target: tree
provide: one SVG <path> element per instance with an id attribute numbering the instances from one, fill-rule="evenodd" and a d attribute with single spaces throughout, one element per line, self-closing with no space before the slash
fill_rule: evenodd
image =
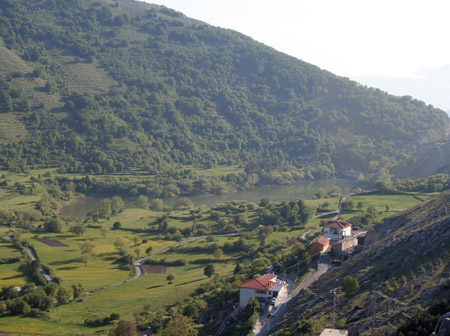
<path id="1" fill-rule="evenodd" d="M 114 242 L 114 247 L 119 250 L 123 248 L 127 248 L 131 245 L 131 241 L 123 237 L 117 237 L 115 241 Z"/>
<path id="2" fill-rule="evenodd" d="M 21 298 L 17 298 L 13 300 L 6 303 L 9 311 L 13 314 L 18 314 L 25 315 L 29 313 L 30 313 L 31 309 L 30 305 L 27 303 Z"/>
<path id="3" fill-rule="evenodd" d="M 82 253 L 80 257 L 79 257 L 81 261 L 85 263 L 85 267 L 86 266 L 88 261 L 96 256 L 96 252 L 95 251 L 96 245 L 94 242 L 90 241 L 80 242 L 80 249 Z"/>
<path id="4" fill-rule="evenodd" d="M 124 210 L 125 206 L 125 204 L 123 200 L 120 196 L 115 196 L 111 198 L 110 203 L 112 217 L 120 213 Z"/>
<path id="5" fill-rule="evenodd" d="M 169 283 L 170 284 L 171 284 L 175 277 L 173 274 L 168 274 L 166 277 L 166 279 Z"/>
<path id="6" fill-rule="evenodd" d="M 84 233 L 86 229 L 84 225 L 81 222 L 80 224 L 74 225 L 69 229 L 70 230 L 68 231 L 77 236 L 82 236 Z"/>
<path id="7" fill-rule="evenodd" d="M 145 251 L 146 255 L 150 255 L 152 251 L 152 246 L 148 247 Z"/>
<path id="8" fill-rule="evenodd" d="M 168 323 L 163 333 L 166 336 L 194 336 L 198 335 L 198 331 L 196 329 L 193 321 L 191 318 L 184 316 L 180 314 L 176 314 L 178 315 L 173 316 L 171 320 Z"/>
<path id="9" fill-rule="evenodd" d="M 12 111 L 13 107 L 12 105 L 12 101 L 11 97 L 8 92 L 0 88 L 0 111 L 3 112 L 8 112 Z"/>
<path id="10" fill-rule="evenodd" d="M 143 195 L 141 195 L 137 198 L 136 202 L 136 206 L 143 209 L 147 209 L 149 205 L 149 201 L 147 196 Z"/>
<path id="11" fill-rule="evenodd" d="M 356 208 L 360 211 L 363 209 L 364 205 L 365 204 L 361 201 L 359 201 L 356 206 Z"/>
<path id="12" fill-rule="evenodd" d="M 348 211 L 350 211 L 354 209 L 355 207 L 354 201 L 350 199 L 349 200 L 342 202 L 341 207 L 342 205 L 343 210 Z"/>
<path id="13" fill-rule="evenodd" d="M 270 200 L 267 198 L 262 198 L 259 203 L 259 206 L 262 207 L 266 207 L 270 204 Z"/>
<path id="14" fill-rule="evenodd" d="M 107 234 L 110 230 L 110 228 L 104 225 L 101 225 L 100 228 L 100 230 L 102 237 L 106 237 Z"/>
<path id="15" fill-rule="evenodd" d="M 243 213 L 239 215 L 237 221 L 240 225 L 245 226 L 247 226 L 249 222 L 248 221 L 248 217 L 246 213 Z"/>
<path id="16" fill-rule="evenodd" d="M 224 254 L 222 249 L 219 248 L 219 249 L 214 250 L 213 254 L 216 259 L 219 260 L 223 257 Z"/>
<path id="17" fill-rule="evenodd" d="M 54 219 L 53 219 L 44 223 L 44 229 L 46 232 L 61 233 L 63 228 L 63 223 L 60 219 L 56 218 Z"/>
<path id="18" fill-rule="evenodd" d="M 116 327 L 111 329 L 109 332 L 108 336 L 132 336 L 136 335 L 137 331 L 135 323 L 132 321 L 120 321 Z"/>
<path id="19" fill-rule="evenodd" d="M 76 284 L 72 285 L 73 296 L 74 298 L 78 298 L 82 293 L 83 288 L 81 284 L 75 285 Z"/>
<path id="20" fill-rule="evenodd" d="M 162 200 L 158 198 L 156 198 L 149 201 L 149 208 L 154 211 L 162 211 L 164 207 Z"/>
<path id="21" fill-rule="evenodd" d="M 211 277 L 214 273 L 215 275 L 215 269 L 214 265 L 210 264 L 206 265 L 204 269 L 204 273 L 207 277 Z"/>
<path id="22" fill-rule="evenodd" d="M 115 221 L 117 222 L 114 222 L 113 226 L 113 230 L 117 230 L 121 229 L 121 223 L 119 221 Z"/>
<path id="23" fill-rule="evenodd" d="M 359 288 L 359 284 L 358 280 L 350 276 L 347 276 L 344 280 L 342 285 L 342 289 L 347 296 L 350 296 L 356 292 Z"/>
<path id="24" fill-rule="evenodd" d="M 188 198 L 182 197 L 177 199 L 174 205 L 174 209 L 191 208 L 195 207 L 194 206 L 193 202 Z"/>
<path id="25" fill-rule="evenodd" d="M 73 296 L 72 288 L 60 287 L 57 293 L 57 295 L 56 297 L 59 303 L 64 304 L 66 304 L 70 302 Z"/>

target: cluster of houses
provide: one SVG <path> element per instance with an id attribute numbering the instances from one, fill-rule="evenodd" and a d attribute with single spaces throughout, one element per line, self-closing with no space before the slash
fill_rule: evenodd
<path id="1" fill-rule="evenodd" d="M 330 220 L 324 227 L 322 236 L 317 237 L 309 243 L 309 252 L 312 258 L 331 250 L 334 257 L 345 259 L 351 254 L 358 245 L 358 237 L 352 234 L 352 224 L 341 220 Z M 258 278 L 246 280 L 240 284 L 240 308 L 245 308 L 250 298 L 255 297 L 261 302 L 265 303 L 269 302 L 278 296 L 279 292 L 285 287 L 285 282 L 278 279 L 277 275 L 270 273 Z"/>
<path id="2" fill-rule="evenodd" d="M 317 237 L 309 243 L 309 252 L 312 258 L 314 257 L 331 250 L 333 256 L 345 259 L 351 254 L 358 245 L 358 237 L 352 234 L 352 224 L 341 220 L 330 220 L 324 227 L 322 236 Z"/>

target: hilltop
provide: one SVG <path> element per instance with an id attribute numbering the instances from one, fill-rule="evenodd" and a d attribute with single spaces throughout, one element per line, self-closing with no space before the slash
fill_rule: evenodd
<path id="1" fill-rule="evenodd" d="M 3 0 L 0 6 L 0 108 L 2 120 L 0 126 L 0 164 L 3 169 L 20 172 L 30 168 L 58 167 L 60 172 L 91 174 L 103 174 L 140 172 L 157 177 L 160 185 L 175 185 L 173 194 L 208 193 L 224 190 L 224 185 L 247 187 L 345 175 L 352 171 L 376 178 L 380 172 L 408 165 L 418 160 L 421 149 L 448 138 L 449 118 L 445 113 L 410 97 L 395 97 L 376 89 L 371 89 L 279 52 L 235 31 L 220 29 L 192 19 L 168 8 L 134 1 L 82 0 Z M 211 168 L 218 166 L 241 166 L 239 171 L 217 182 L 191 177 L 191 168 Z M 447 158 L 427 168 L 427 172 L 434 173 L 448 166 Z"/>
<path id="2" fill-rule="evenodd" d="M 357 330 L 363 335 L 370 334 L 369 328 L 374 325 L 375 335 L 388 335 L 393 334 L 410 319 L 423 313 L 430 307 L 443 299 L 450 299 L 449 275 L 450 271 L 450 248 L 448 244 L 450 237 L 448 228 L 450 221 L 450 192 L 446 192 L 384 221 L 373 228 L 365 239 L 373 243 L 360 254 L 346 262 L 340 267 L 330 271 L 307 291 L 303 291 L 292 305 L 284 320 L 273 333 L 285 335 L 298 335 L 299 327 L 307 321 L 320 321 L 321 326 L 330 325 L 333 308 L 333 298 L 331 289 L 340 287 L 346 275 L 357 279 L 361 288 L 353 296 L 345 296 L 340 289 L 338 292 L 336 308 L 336 321 L 340 321 L 348 330 Z M 303 318 L 302 322 L 295 323 Z"/>

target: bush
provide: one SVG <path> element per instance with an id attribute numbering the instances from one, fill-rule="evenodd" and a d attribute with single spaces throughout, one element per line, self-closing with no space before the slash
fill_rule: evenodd
<path id="1" fill-rule="evenodd" d="M 347 296 L 350 296 L 356 292 L 359 288 L 359 284 L 358 280 L 350 276 L 347 276 L 344 280 L 344 281 L 342 285 L 342 289 Z"/>

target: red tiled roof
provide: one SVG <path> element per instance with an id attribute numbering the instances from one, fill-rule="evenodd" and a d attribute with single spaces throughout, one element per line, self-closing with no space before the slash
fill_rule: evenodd
<path id="1" fill-rule="evenodd" d="M 240 288 L 245 288 L 259 290 L 269 290 L 274 287 L 277 283 L 276 280 L 277 276 L 274 274 L 267 274 L 259 278 L 246 280 L 240 286 Z"/>
<path id="2" fill-rule="evenodd" d="M 348 227 L 352 226 L 352 224 L 344 221 L 338 220 L 332 220 L 328 221 L 327 225 L 324 226 L 328 228 L 344 229 Z"/>
<path id="3" fill-rule="evenodd" d="M 323 236 L 318 236 L 320 237 L 316 237 L 313 241 L 311 241 L 310 245 L 314 243 L 316 243 L 320 244 L 324 246 L 328 244 L 329 244 L 330 239 Z"/>

